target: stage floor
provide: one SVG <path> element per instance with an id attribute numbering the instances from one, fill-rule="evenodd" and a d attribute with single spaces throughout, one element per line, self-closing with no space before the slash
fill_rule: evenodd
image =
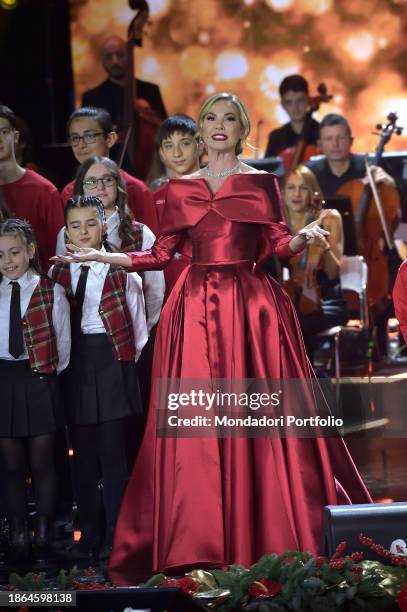
<path id="1" fill-rule="evenodd" d="M 381 367 L 376 368 L 370 384 L 372 403 L 367 409 L 371 414 L 372 428 L 367 427 L 346 436 L 346 441 L 350 451 L 370 491 L 375 502 L 407 501 L 407 363 L 401 363 L 386 364 Z M 369 424 L 369 417 L 364 423 Z"/>

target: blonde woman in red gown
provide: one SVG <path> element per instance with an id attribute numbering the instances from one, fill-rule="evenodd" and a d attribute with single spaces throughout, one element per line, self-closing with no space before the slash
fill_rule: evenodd
<path id="1" fill-rule="evenodd" d="M 345 499 L 360 503 L 371 501 L 345 445 L 340 438 L 162 438 L 156 435 L 156 387 L 158 379 L 201 378 L 313 378 L 294 308 L 282 287 L 262 271 L 261 262 L 275 252 L 285 259 L 303 249 L 308 239 L 327 235 L 315 221 L 292 237 L 284 223 L 277 181 L 273 175 L 258 172 L 237 159 L 250 127 L 246 109 L 236 95 L 216 94 L 205 103 L 199 117 L 199 131 L 207 149 L 209 163 L 203 170 L 185 179 L 173 179 L 169 185 L 161 233 L 150 253 L 108 254 L 73 248 L 70 260 L 81 261 L 97 258 L 129 267 L 136 271 L 164 268 L 170 261 L 180 241 L 186 237 L 193 242 L 193 262 L 180 276 L 162 312 L 156 339 L 153 373 L 153 385 L 148 422 L 142 446 L 123 501 L 110 562 L 110 575 L 115 585 L 134 585 L 138 577 L 159 571 L 175 573 L 194 567 L 217 567 L 235 563 L 250 567 L 262 554 L 293 549 L 317 552 L 320 543 L 322 510 L 325 505 L 340 503 Z"/>

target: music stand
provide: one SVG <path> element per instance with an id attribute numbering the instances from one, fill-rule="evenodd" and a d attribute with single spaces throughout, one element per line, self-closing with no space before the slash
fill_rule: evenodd
<path id="1" fill-rule="evenodd" d="M 267 158 L 257 158 L 259 159 L 246 158 L 242 159 L 243 162 L 259 170 L 273 173 L 281 180 L 284 176 L 284 165 L 283 161 L 281 157 L 269 157 Z"/>
<path id="2" fill-rule="evenodd" d="M 351 256 L 359 254 L 358 250 L 356 230 L 352 206 L 351 199 L 347 196 L 334 195 L 336 196 L 324 198 L 323 203 L 323 209 L 334 209 L 338 210 L 342 217 L 344 236 L 344 255 Z"/>

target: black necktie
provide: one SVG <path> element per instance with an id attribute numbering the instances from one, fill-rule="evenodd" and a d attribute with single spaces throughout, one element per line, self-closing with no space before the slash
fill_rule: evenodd
<path id="1" fill-rule="evenodd" d="M 20 292 L 20 284 L 16 281 L 11 281 L 12 288 L 10 306 L 9 338 L 9 352 L 13 357 L 18 358 L 25 350 L 21 315 Z"/>
<path id="2" fill-rule="evenodd" d="M 75 307 L 71 323 L 72 325 L 72 330 L 73 334 L 78 335 L 81 333 L 81 325 L 83 305 L 85 296 L 86 287 L 87 279 L 89 271 L 89 266 L 81 265 L 81 270 L 75 294 Z"/>

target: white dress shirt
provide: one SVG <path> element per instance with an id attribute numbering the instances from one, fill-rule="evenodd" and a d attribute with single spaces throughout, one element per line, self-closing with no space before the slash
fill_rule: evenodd
<path id="1" fill-rule="evenodd" d="M 60 285 L 54 284 L 54 302 L 52 312 L 52 319 L 56 337 L 56 341 L 59 359 L 57 369 L 58 374 L 65 369 L 69 363 L 71 343 L 70 322 L 70 307 L 63 289 Z M 9 335 L 10 307 L 12 287 L 10 279 L 3 276 L 0 285 L 0 359 L 9 360 L 16 360 L 9 352 Z M 24 317 L 33 294 L 40 280 L 40 276 L 32 270 L 29 270 L 17 280 L 20 286 L 20 296 L 21 316 Z M 18 357 L 17 360 L 29 359 L 26 349 L 23 354 Z"/>
<path id="2" fill-rule="evenodd" d="M 147 313 L 147 324 L 148 332 L 158 322 L 163 302 L 165 290 L 165 283 L 163 271 L 147 271 L 143 273 L 143 288 L 145 300 L 145 305 Z M 122 242 L 119 236 L 118 231 L 120 220 L 118 211 L 116 207 L 116 211 L 107 219 L 107 238 L 110 243 L 120 250 Z M 143 224 L 142 247 L 143 251 L 151 248 L 154 243 L 156 238 L 154 234 L 149 227 Z M 58 232 L 56 252 L 57 256 L 66 254 L 65 244 L 64 227 Z"/>
<path id="3" fill-rule="evenodd" d="M 102 318 L 100 316 L 99 311 L 101 299 L 106 277 L 110 266 L 101 262 L 86 262 L 90 269 L 87 278 L 85 295 L 82 310 L 81 329 L 84 334 L 106 333 Z M 141 277 L 136 273 L 127 273 L 126 296 L 126 300 L 129 310 L 132 322 L 134 335 L 136 355 L 135 360 L 137 361 L 142 350 L 148 339 L 148 333 L 145 314 L 145 309 Z M 75 294 L 80 274 L 81 268 L 81 263 L 70 263 L 71 287 Z M 48 273 L 51 278 L 53 266 Z"/>

